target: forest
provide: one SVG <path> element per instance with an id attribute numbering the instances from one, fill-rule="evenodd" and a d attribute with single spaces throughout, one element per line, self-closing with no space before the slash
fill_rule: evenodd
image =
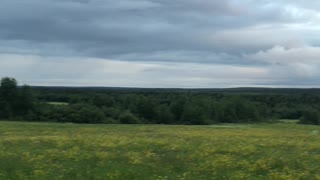
<path id="1" fill-rule="evenodd" d="M 48 122 L 86 123 L 127 124 L 168 124 L 201 125 L 225 123 L 244 123 L 273 122 L 280 119 L 299 119 L 301 124 L 309 124 L 320 125 L 320 89 L 283 89 L 261 88 L 242 88 L 220 89 L 158 89 L 136 88 L 112 88 L 90 87 L 53 87 L 19 86 L 17 80 L 13 78 L 6 77 L 1 79 L 0 94 L 0 119 L 4 120 L 21 121 Z"/>

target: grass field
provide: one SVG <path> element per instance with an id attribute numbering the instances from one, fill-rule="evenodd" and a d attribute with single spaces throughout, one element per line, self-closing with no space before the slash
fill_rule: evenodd
<path id="1" fill-rule="evenodd" d="M 61 102 L 47 102 L 47 104 L 59 106 L 64 106 L 69 105 L 69 103 Z"/>
<path id="2" fill-rule="evenodd" d="M 103 180 L 108 179 L 149 179 L 237 179 L 304 179 L 308 180 L 320 179 L 320 127 L 299 125 L 291 123 L 271 124 L 245 125 L 189 126 L 141 125 L 91 125 L 40 123 L 0 122 L 0 179 L 47 179 L 75 179 L 80 180 L 99 179 Z"/>

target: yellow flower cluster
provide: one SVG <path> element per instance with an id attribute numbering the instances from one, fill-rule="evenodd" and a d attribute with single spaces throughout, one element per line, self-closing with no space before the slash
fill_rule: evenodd
<path id="1" fill-rule="evenodd" d="M 0 179 L 21 179 L 25 180 L 32 179 L 120 179 L 157 179 L 161 180 L 178 179 L 184 180 L 193 179 L 232 179 L 236 180 L 247 179 L 284 180 L 291 179 L 320 179 L 320 134 L 312 132 L 320 131 L 320 127 L 314 126 L 306 126 L 294 124 L 268 124 L 246 125 L 185 126 L 145 125 L 87 125 L 44 123 L 0 122 Z"/>

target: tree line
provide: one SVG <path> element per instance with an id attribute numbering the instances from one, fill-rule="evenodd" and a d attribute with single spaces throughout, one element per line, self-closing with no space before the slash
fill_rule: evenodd
<path id="1" fill-rule="evenodd" d="M 13 78 L 1 78 L 0 95 L 0 119 L 9 120 L 41 121 L 50 122 L 96 123 L 151 124 L 185 124 L 200 125 L 222 123 L 236 123 L 269 122 L 273 119 L 300 119 L 300 123 L 311 124 L 320 124 L 319 118 L 320 100 L 320 96 L 316 94 L 300 93 L 281 94 L 263 93 L 226 93 L 207 90 L 206 91 L 196 90 L 172 90 L 168 89 L 164 90 L 155 89 L 151 90 L 137 89 L 121 89 L 113 88 L 109 89 L 97 88 L 78 88 L 38 87 L 18 86 L 17 81 Z"/>

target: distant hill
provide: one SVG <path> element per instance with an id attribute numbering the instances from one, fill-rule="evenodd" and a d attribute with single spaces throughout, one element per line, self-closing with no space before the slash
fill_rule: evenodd
<path id="1" fill-rule="evenodd" d="M 315 94 L 320 95 L 320 88 L 265 88 L 249 87 L 227 88 L 142 88 L 136 87 L 138 88 L 132 87 L 77 87 L 57 86 L 31 86 L 35 90 L 42 90 L 47 91 L 45 90 L 69 91 L 67 92 L 74 91 L 95 91 L 99 92 L 103 91 L 120 92 L 143 92 L 141 93 L 148 92 L 169 92 L 202 93 L 221 93 L 244 94 Z"/>

